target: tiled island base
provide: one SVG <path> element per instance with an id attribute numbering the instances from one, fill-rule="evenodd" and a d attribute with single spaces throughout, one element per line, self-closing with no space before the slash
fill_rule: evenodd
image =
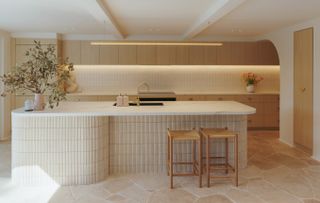
<path id="1" fill-rule="evenodd" d="M 199 129 L 199 127 L 218 128 L 222 128 L 227 127 L 235 132 L 239 134 L 239 167 L 244 168 L 247 164 L 247 116 L 243 115 L 164 115 L 160 116 L 124 116 L 110 117 L 109 132 L 109 143 L 110 163 L 109 169 L 111 174 L 140 173 L 144 172 L 153 173 L 166 172 L 167 144 L 167 129 L 182 130 L 188 130 L 194 128 Z M 191 161 L 191 142 L 177 141 L 175 144 L 174 158 L 183 161 Z M 211 156 L 223 156 L 225 151 L 224 140 L 219 141 L 215 140 L 211 145 Z M 230 140 L 229 156 L 230 164 L 233 165 L 233 142 Z M 180 171 L 190 170 L 189 166 L 180 165 L 175 168 Z"/>
<path id="2" fill-rule="evenodd" d="M 47 114 L 34 116 L 22 116 L 13 113 L 12 160 L 12 179 L 14 183 L 26 185 L 46 185 L 51 184 L 66 185 L 89 184 L 104 180 L 109 175 L 114 174 L 137 173 L 152 172 L 157 173 L 166 171 L 167 135 L 166 129 L 189 129 L 203 127 L 227 127 L 239 134 L 239 167 L 244 168 L 247 164 L 247 115 L 150 115 L 128 116 L 89 116 L 83 115 L 51 116 Z M 184 142 L 176 143 L 174 158 L 191 160 L 191 145 Z M 221 156 L 224 151 L 224 144 L 217 142 L 212 145 L 211 152 L 212 156 Z M 229 153 L 231 166 L 233 164 L 233 153 Z M 183 165 L 177 170 L 187 170 Z"/>

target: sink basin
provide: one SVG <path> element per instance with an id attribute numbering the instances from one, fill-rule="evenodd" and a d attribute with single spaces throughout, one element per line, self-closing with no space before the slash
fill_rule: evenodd
<path id="1" fill-rule="evenodd" d="M 140 102 L 140 106 L 163 106 L 163 103 L 161 102 L 151 102 L 153 103 L 149 102 Z M 129 106 L 138 106 L 138 104 L 136 103 L 131 102 L 130 101 Z M 114 106 L 116 106 L 116 103 L 114 103 Z"/>

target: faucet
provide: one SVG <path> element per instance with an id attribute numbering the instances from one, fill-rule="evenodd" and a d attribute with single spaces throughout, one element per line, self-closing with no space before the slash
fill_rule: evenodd
<path id="1" fill-rule="evenodd" d="M 150 89 L 150 87 L 148 83 L 147 82 L 143 82 L 139 84 L 137 88 L 137 92 L 139 93 L 141 89 L 141 88 L 145 87 L 149 93 Z"/>

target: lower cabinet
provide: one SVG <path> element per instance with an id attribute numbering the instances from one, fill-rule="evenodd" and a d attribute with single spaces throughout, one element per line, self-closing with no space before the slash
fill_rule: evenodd
<path id="1" fill-rule="evenodd" d="M 247 105 L 256 108 L 256 113 L 248 116 L 248 128 L 253 129 L 279 129 L 279 95 L 262 95 L 256 94 L 258 95 L 178 95 L 177 98 L 178 101 L 232 101 L 236 101 Z"/>

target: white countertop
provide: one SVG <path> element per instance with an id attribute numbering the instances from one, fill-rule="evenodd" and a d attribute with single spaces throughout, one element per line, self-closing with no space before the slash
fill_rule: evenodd
<path id="1" fill-rule="evenodd" d="M 256 109 L 241 103 L 233 101 L 176 101 L 172 102 L 162 102 L 165 104 L 162 106 L 139 106 L 119 107 L 113 106 L 114 102 L 61 102 L 59 106 L 53 109 L 47 109 L 43 111 L 26 112 L 21 108 L 17 109 L 12 112 L 15 116 L 19 115 L 24 116 L 57 116 L 80 115 L 105 116 L 144 115 L 243 115 L 254 114 L 256 111 Z"/>
<path id="2" fill-rule="evenodd" d="M 242 92 L 183 92 L 175 91 L 175 94 L 178 95 L 279 95 L 279 92 L 275 91 L 262 92 L 250 93 L 244 91 Z M 108 96 L 119 95 L 120 93 L 130 95 L 135 95 L 139 94 L 135 91 L 81 91 L 83 92 L 68 93 L 67 96 Z"/>

